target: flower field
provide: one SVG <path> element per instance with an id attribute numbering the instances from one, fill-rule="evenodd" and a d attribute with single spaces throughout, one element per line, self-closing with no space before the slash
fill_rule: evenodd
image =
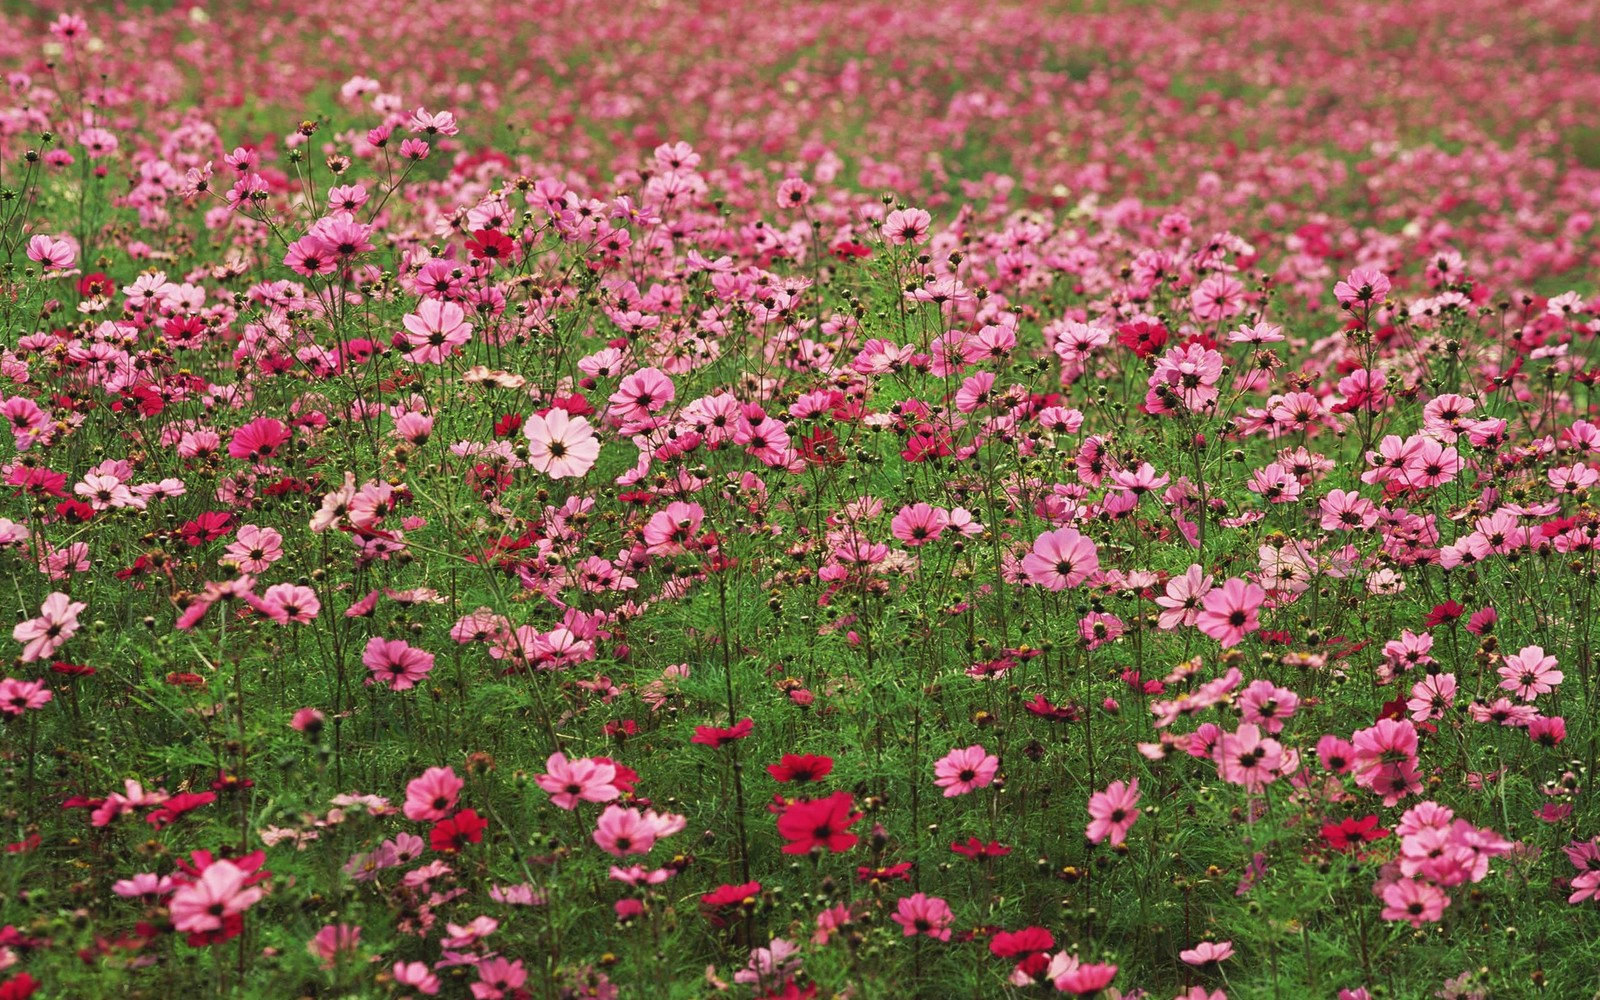
<path id="1" fill-rule="evenodd" d="M 40 2 L 0 6 L 0 494 L 0 580 L 13 613 L 0 671 L 0 997 L 895 1000 L 1070 996 L 1156 1000 L 1600 998 L 1600 666 L 1594 654 L 1600 585 L 1600 5 L 1547 0 L 982 3 L 868 0 L 347 3 Z"/>

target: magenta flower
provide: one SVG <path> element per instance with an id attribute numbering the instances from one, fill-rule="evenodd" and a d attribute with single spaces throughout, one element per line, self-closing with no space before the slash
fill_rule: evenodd
<path id="1" fill-rule="evenodd" d="M 569 761 L 563 753 L 556 752 L 547 759 L 547 773 L 539 775 L 534 779 L 541 789 L 550 794 L 552 802 L 561 809 L 575 810 L 579 801 L 596 802 L 608 802 L 620 796 L 621 792 L 613 782 L 617 773 L 613 762 L 582 758 Z"/>
<path id="2" fill-rule="evenodd" d="M 1335 297 L 1340 305 L 1348 309 L 1354 309 L 1357 305 L 1366 306 L 1381 304 L 1386 298 L 1391 288 L 1390 280 L 1381 272 L 1372 267 L 1358 267 L 1351 271 L 1346 279 L 1337 283 L 1334 290 Z"/>
<path id="3" fill-rule="evenodd" d="M 402 323 L 406 331 L 406 341 L 413 349 L 404 356 L 409 361 L 420 364 L 439 364 L 456 353 L 458 349 L 470 341 L 474 327 L 465 322 L 465 311 L 456 303 L 429 298 L 419 302 L 416 311 L 403 317 Z"/>
<path id="4" fill-rule="evenodd" d="M 1059 591 L 1080 585 L 1099 569 L 1098 552 L 1094 542 L 1073 528 L 1066 527 L 1044 533 L 1036 539 L 1031 551 L 1023 559 L 1022 567 L 1029 581 L 1052 591 Z"/>
<path id="5" fill-rule="evenodd" d="M 374 636 L 368 641 L 363 654 L 362 662 L 371 672 L 368 684 L 378 683 L 397 691 L 407 690 L 426 677 L 435 664 L 433 654 L 411 646 L 402 640 L 390 640 Z"/>
<path id="6" fill-rule="evenodd" d="M 1521 649 L 1519 653 L 1507 656 L 1497 671 L 1502 678 L 1498 686 L 1524 701 L 1533 701 L 1541 694 L 1549 693 L 1564 680 L 1564 673 L 1557 669 L 1558 662 L 1556 657 L 1547 655 L 1540 646 L 1528 646 Z"/>
<path id="7" fill-rule="evenodd" d="M 919 892 L 898 900 L 895 913 L 890 918 L 903 927 L 903 937 L 925 935 L 940 941 L 949 941 L 951 936 L 950 925 L 953 921 L 953 913 L 945 900 Z"/>
<path id="8" fill-rule="evenodd" d="M 1439 921 L 1450 901 L 1444 891 L 1432 883 L 1410 878 L 1402 878 L 1383 887 L 1381 895 L 1385 905 L 1381 915 L 1383 920 L 1409 922 L 1414 927 L 1420 927 L 1423 923 Z"/>
<path id="9" fill-rule="evenodd" d="M 179 888 L 173 895 L 169 907 L 174 926 L 179 932 L 200 933 L 222 929 L 225 918 L 241 914 L 266 895 L 263 889 L 246 885 L 248 874 L 231 861 L 217 860 L 209 864 L 196 880 Z"/>
<path id="10" fill-rule="evenodd" d="M 281 448 L 290 441 L 290 433 L 288 427 L 278 420 L 268 417 L 261 417 L 237 429 L 230 440 L 227 453 L 232 457 L 259 463 L 276 456 Z"/>
<path id="11" fill-rule="evenodd" d="M 72 267 L 76 259 L 76 251 L 70 242 L 42 234 L 31 236 L 28 244 L 27 253 L 28 258 L 40 264 L 45 272 L 66 270 Z"/>
<path id="12" fill-rule="evenodd" d="M 73 602 L 67 594 L 52 591 L 42 603 L 39 617 L 16 624 L 13 629 L 13 639 L 24 644 L 20 656 L 21 662 L 30 663 L 51 656 L 75 634 L 80 626 L 78 616 L 87 606 L 84 602 Z"/>
<path id="13" fill-rule="evenodd" d="M 956 797 L 987 786 L 992 783 L 999 766 L 999 759 L 985 750 L 981 745 L 973 745 L 962 749 L 953 750 L 935 764 L 936 786 L 943 788 L 945 797 Z"/>
<path id="14" fill-rule="evenodd" d="M 416 821 L 434 821 L 443 820 L 453 813 L 464 782 L 448 767 L 434 767 L 428 769 L 419 777 L 408 783 L 406 790 L 406 801 L 402 811 L 406 818 Z"/>
<path id="15" fill-rule="evenodd" d="M 1088 808 L 1091 820 L 1085 832 L 1090 843 L 1098 844 L 1108 839 L 1115 845 L 1123 844 L 1129 831 L 1140 816 L 1140 810 L 1135 808 L 1140 799 L 1137 778 L 1127 782 L 1113 781 L 1102 791 L 1094 793 L 1089 799 Z"/>
<path id="16" fill-rule="evenodd" d="M 1247 634 L 1260 628 L 1258 613 L 1266 598 L 1265 589 L 1237 578 L 1230 578 L 1222 586 L 1207 593 L 1202 600 L 1202 611 L 1197 615 L 1196 624 L 1202 633 L 1216 639 L 1225 648 L 1237 645 Z"/>

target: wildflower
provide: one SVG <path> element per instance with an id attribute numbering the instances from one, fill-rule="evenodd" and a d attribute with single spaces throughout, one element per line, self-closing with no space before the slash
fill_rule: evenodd
<path id="1" fill-rule="evenodd" d="M 1202 611 L 1197 615 L 1196 624 L 1201 632 L 1216 639 L 1225 648 L 1237 645 L 1247 633 L 1260 629 L 1258 612 L 1267 597 L 1262 587 L 1231 577 L 1221 587 L 1208 592 L 1202 600 Z"/>
<path id="2" fill-rule="evenodd" d="M 564 754 L 556 752 L 547 759 L 546 767 L 548 773 L 539 775 L 535 779 L 540 788 L 550 794 L 552 803 L 563 809 L 576 809 L 579 801 L 596 802 L 610 802 L 622 793 L 613 782 L 617 773 L 616 766 L 610 762 L 593 759 L 580 759 L 569 761 Z"/>
<path id="3" fill-rule="evenodd" d="M 593 467 L 600 453 L 600 444 L 587 420 L 581 417 L 571 417 L 565 409 L 553 408 L 543 415 L 535 413 L 526 418 L 522 430 L 529 442 L 528 464 L 553 479 L 582 477 Z"/>
<path id="4" fill-rule="evenodd" d="M 719 748 L 728 743 L 747 737 L 753 730 L 753 720 L 747 717 L 728 727 L 697 726 L 690 743 L 705 745 L 714 749 Z"/>
<path id="5" fill-rule="evenodd" d="M 805 854 L 816 848 L 825 847 L 834 854 L 848 850 L 860 840 L 856 835 L 847 832 L 848 828 L 862 818 L 863 813 L 853 811 L 854 799 L 849 792 L 837 792 L 823 799 L 797 801 L 784 810 L 777 822 L 778 832 L 788 841 L 782 849 L 785 854 Z"/>
<path id="6" fill-rule="evenodd" d="M 263 889 L 248 885 L 246 872 L 231 861 L 217 860 L 209 864 L 197 879 L 182 886 L 175 891 L 169 905 L 174 927 L 180 932 L 195 933 L 222 930 L 226 919 L 240 915 L 266 895 Z"/>
<path id="7" fill-rule="evenodd" d="M 1129 782 L 1113 781 L 1102 791 L 1094 793 L 1089 800 L 1087 809 L 1092 819 L 1085 832 L 1090 843 L 1098 844 L 1108 839 L 1115 845 L 1122 844 L 1126 839 L 1127 834 L 1139 817 L 1140 811 L 1135 807 L 1139 800 L 1138 782 L 1136 778 Z"/>
<path id="8" fill-rule="evenodd" d="M 361 662 L 372 672 L 367 683 L 379 683 L 395 691 L 408 690 L 428 675 L 434 664 L 434 655 L 411 646 L 402 640 L 389 640 L 374 636 L 367 642 Z"/>
<path id="9" fill-rule="evenodd" d="M 1052 591 L 1059 591 L 1078 586 L 1099 569 L 1098 550 L 1093 542 L 1072 528 L 1061 528 L 1042 534 L 1035 540 L 1032 550 L 1024 557 L 1022 566 L 1030 581 Z"/>
<path id="10" fill-rule="evenodd" d="M 45 598 L 37 618 L 18 623 L 13 629 L 13 639 L 24 644 L 20 657 L 22 662 L 29 663 L 50 657 L 76 633 L 80 626 L 78 616 L 88 605 L 83 602 L 75 602 L 65 593 L 53 592 Z"/>
<path id="11" fill-rule="evenodd" d="M 430 831 L 430 845 L 434 851 L 442 853 L 458 853 L 465 845 L 480 843 L 483 838 L 483 832 L 489 825 L 473 809 L 466 809 L 447 818 L 436 822 Z"/>
<path id="12" fill-rule="evenodd" d="M 902 926 L 905 937 L 924 935 L 940 941 L 949 941 L 951 936 L 950 925 L 953 921 L 953 914 L 945 900 L 919 892 L 898 900 L 895 912 L 890 919 Z"/>
<path id="13" fill-rule="evenodd" d="M 1547 655 L 1540 646 L 1527 646 L 1514 655 L 1507 656 L 1497 672 L 1503 678 L 1499 684 L 1501 689 L 1511 692 L 1524 701 L 1533 701 L 1541 694 L 1549 693 L 1564 680 L 1564 674 L 1555 668 L 1558 664 L 1556 657 Z"/>
<path id="14" fill-rule="evenodd" d="M 465 322 L 465 312 L 457 303 L 428 298 L 418 303 L 416 312 L 405 315 L 401 320 L 406 332 L 406 340 L 413 349 L 404 356 L 409 361 L 420 364 L 438 364 L 455 354 L 458 349 L 470 341 L 473 327 Z"/>
<path id="15" fill-rule="evenodd" d="M 966 748 L 953 750 L 935 764 L 936 786 L 944 788 L 944 797 L 956 797 L 990 785 L 999 769 L 999 759 L 985 750 L 981 745 L 973 745 Z"/>
<path id="16" fill-rule="evenodd" d="M 455 807 L 458 795 L 465 783 L 448 767 L 435 767 L 426 769 L 423 775 L 407 784 L 406 801 L 403 812 L 406 818 L 416 821 L 433 821 L 445 819 Z"/>
<path id="17" fill-rule="evenodd" d="M 797 782 L 806 783 L 819 781 L 833 770 L 833 758 L 825 756 L 784 754 L 779 763 L 767 766 L 767 770 L 774 779 L 782 783 Z"/>
<path id="18" fill-rule="evenodd" d="M 1419 927 L 1426 922 L 1436 922 L 1442 918 L 1443 911 L 1449 904 L 1450 900 L 1443 890 L 1430 883 L 1414 879 L 1402 878 L 1384 887 L 1381 894 L 1385 906 L 1381 914 L 1383 920 L 1410 922 L 1413 927 Z"/>

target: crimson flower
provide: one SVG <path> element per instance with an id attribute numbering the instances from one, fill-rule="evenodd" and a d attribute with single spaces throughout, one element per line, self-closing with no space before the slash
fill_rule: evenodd
<path id="1" fill-rule="evenodd" d="M 795 782 L 817 782 L 830 773 L 833 767 L 833 761 L 831 757 L 816 755 L 806 755 L 784 754 L 779 764 L 768 765 L 767 770 L 774 779 L 782 783 Z"/>
<path id="2" fill-rule="evenodd" d="M 714 748 L 719 748 L 728 743 L 749 736 L 753 730 L 753 720 L 747 716 L 731 727 L 697 726 L 691 743 L 704 745 Z"/>
<path id="3" fill-rule="evenodd" d="M 847 832 L 848 827 L 861 820 L 863 813 L 853 811 L 853 795 L 841 791 L 822 799 L 797 801 L 781 814 L 777 823 L 778 832 L 789 841 L 782 849 L 785 854 L 806 854 L 818 847 L 826 847 L 830 852 L 839 853 L 848 850 L 858 842 L 859 837 Z"/>
<path id="4" fill-rule="evenodd" d="M 996 841 L 984 842 L 976 837 L 969 837 L 965 843 L 959 842 L 953 842 L 950 847 L 953 852 L 974 860 L 995 857 L 1002 857 L 1011 854 L 1013 849 Z"/>
<path id="5" fill-rule="evenodd" d="M 1329 847 L 1342 853 L 1348 853 L 1361 844 L 1382 839 L 1390 835 L 1390 831 L 1378 826 L 1378 816 L 1369 815 L 1360 819 L 1347 818 L 1337 824 L 1324 824 L 1321 828 L 1321 836 Z"/>
<path id="6" fill-rule="evenodd" d="M 466 247 L 475 259 L 494 262 L 510 258 L 515 248 L 514 242 L 504 234 L 494 230 L 483 229 L 474 232 L 473 239 L 466 242 Z"/>
<path id="7" fill-rule="evenodd" d="M 447 819 L 437 822 L 430 832 L 430 845 L 433 850 L 442 853 L 456 853 L 469 843 L 480 843 L 488 823 L 477 815 L 474 809 L 466 809 Z"/>

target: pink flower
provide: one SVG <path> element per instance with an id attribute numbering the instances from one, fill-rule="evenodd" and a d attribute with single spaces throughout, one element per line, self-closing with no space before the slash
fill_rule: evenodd
<path id="1" fill-rule="evenodd" d="M 1443 718 L 1447 710 L 1454 705 L 1457 691 L 1457 679 L 1452 673 L 1428 675 L 1413 685 L 1407 705 L 1415 722 L 1423 722 Z"/>
<path id="2" fill-rule="evenodd" d="M 1355 749 L 1354 772 L 1357 785 L 1382 796 L 1385 806 L 1394 806 L 1403 796 L 1422 790 L 1417 765 L 1418 736 L 1413 723 L 1408 720 L 1380 719 L 1374 726 L 1355 733 L 1351 741 Z"/>
<path id="3" fill-rule="evenodd" d="M 262 528 L 253 524 L 240 526 L 235 538 L 227 547 L 219 564 L 236 566 L 242 573 L 262 574 L 283 556 L 282 535 L 274 528 Z"/>
<path id="4" fill-rule="evenodd" d="M 932 219 L 928 212 L 919 208 L 895 209 L 884 219 L 882 230 L 884 237 L 893 245 L 918 245 L 926 241 L 930 235 Z"/>
<path id="5" fill-rule="evenodd" d="M 1294 715 L 1300 702 L 1299 696 L 1292 690 L 1278 687 L 1269 680 L 1255 680 L 1243 690 L 1238 698 L 1243 721 L 1261 726 L 1268 734 L 1277 734 L 1283 729 L 1284 720 Z"/>
<path id="6" fill-rule="evenodd" d="M 1191 294 L 1190 299 L 1191 309 L 1195 317 L 1204 322 L 1220 322 L 1238 314 L 1243 311 L 1244 285 L 1236 279 L 1226 274 L 1213 274 L 1201 281 Z"/>
<path id="7" fill-rule="evenodd" d="M 321 608 L 319 599 L 311 588 L 293 584 L 276 584 L 266 589 L 260 598 L 247 593 L 245 600 L 253 609 L 281 625 L 292 623 L 305 624 L 315 620 Z"/>
<path id="8" fill-rule="evenodd" d="M 1201 942 L 1193 948 L 1181 951 L 1179 955 L 1180 959 L 1189 965 L 1202 966 L 1215 965 L 1232 956 L 1234 951 L 1231 941 L 1222 942 Z"/>
<path id="9" fill-rule="evenodd" d="M 681 831 L 687 824 L 686 817 L 670 814 L 659 814 L 652 810 L 641 811 L 636 808 L 624 808 L 613 804 L 606 807 L 597 821 L 593 839 L 601 849 L 617 857 L 648 853 L 658 839 Z"/>
<path id="10" fill-rule="evenodd" d="M 1212 577 L 1204 574 L 1201 566 L 1192 563 L 1182 576 L 1173 577 L 1166 585 L 1165 594 L 1155 598 L 1156 603 L 1163 608 L 1158 620 L 1158 628 L 1173 632 L 1181 626 L 1191 626 L 1196 623 L 1203 598 L 1213 588 Z"/>
<path id="11" fill-rule="evenodd" d="M 1222 735 L 1213 753 L 1222 781 L 1242 786 L 1250 791 L 1256 791 L 1277 780 L 1284 760 L 1284 750 L 1276 740 L 1262 738 L 1259 727 L 1246 723 L 1239 726 L 1236 733 Z"/>
<path id="12" fill-rule="evenodd" d="M 1104 990 L 1114 980 L 1119 968 L 1111 964 L 1081 963 L 1074 962 L 1072 966 L 1054 978 L 1053 983 L 1058 991 L 1081 996 L 1093 996 Z"/>
<path id="13" fill-rule="evenodd" d="M 408 962 L 395 962 L 391 971 L 396 983 L 416 989 L 422 994 L 431 996 L 438 994 L 441 988 L 441 982 L 425 962 Z"/>
<path id="14" fill-rule="evenodd" d="M 951 521 L 948 512 L 925 503 L 902 507 L 891 523 L 891 533 L 908 547 L 917 547 L 938 539 Z"/>
<path id="15" fill-rule="evenodd" d="M 890 918 L 904 928 L 904 937 L 913 937 L 922 934 L 941 941 L 949 941 L 951 934 L 949 927 L 953 920 L 953 913 L 945 900 L 920 893 L 898 899 L 896 911 Z"/>
<path id="16" fill-rule="evenodd" d="M 28 244 L 27 255 L 29 259 L 39 263 L 46 272 L 70 269 L 77 258 L 72 243 L 41 234 L 31 236 Z"/>
<path id="17" fill-rule="evenodd" d="M 705 513 L 699 504 L 675 501 L 668 504 L 666 508 L 653 514 L 643 529 L 643 540 L 649 555 L 671 555 L 683 552 L 685 548 L 698 535 Z"/>
<path id="18" fill-rule="evenodd" d="M 1420 927 L 1424 922 L 1438 922 L 1450 901 L 1443 890 L 1431 883 L 1409 878 L 1403 878 L 1384 886 L 1381 895 L 1385 905 L 1381 915 L 1382 919 L 1393 921 L 1407 921 L 1414 927 Z"/>
<path id="19" fill-rule="evenodd" d="M 1391 281 L 1381 272 L 1371 267 L 1358 267 L 1351 271 L 1345 280 L 1337 283 L 1334 290 L 1336 300 L 1347 309 L 1354 309 L 1356 305 L 1369 306 L 1382 303 L 1391 289 Z"/>
<path id="20" fill-rule="evenodd" d="M 510 961 L 499 956 L 477 962 L 476 969 L 480 981 L 471 985 L 470 990 L 475 1000 L 501 1000 L 509 994 L 527 995 L 520 989 L 527 980 L 527 973 L 521 960 Z"/>
<path id="21" fill-rule="evenodd" d="M 1221 378 L 1223 363 L 1222 354 L 1198 344 L 1170 349 L 1157 363 L 1147 382 L 1149 388 L 1145 401 L 1147 409 L 1159 413 L 1172 412 L 1174 401 L 1191 411 L 1200 411 L 1218 399 L 1217 384 Z"/>
<path id="22" fill-rule="evenodd" d="M 533 414 L 524 421 L 523 432 L 529 442 L 528 465 L 554 479 L 583 476 L 593 467 L 600 453 L 600 444 L 586 418 L 570 416 L 565 409 L 553 408 L 543 415 Z"/>
<path id="23" fill-rule="evenodd" d="M 1564 674 L 1557 668 L 1557 657 L 1546 655 L 1540 646 L 1529 646 L 1523 648 L 1519 653 L 1504 657 L 1504 664 L 1496 671 L 1503 678 L 1499 685 L 1501 689 L 1511 692 L 1524 701 L 1534 701 L 1539 694 L 1549 693 L 1564 680 Z"/>
<path id="24" fill-rule="evenodd" d="M 367 683 L 378 683 L 397 691 L 407 690 L 426 677 L 435 664 L 433 654 L 411 646 L 402 640 L 390 640 L 374 636 L 368 641 L 363 654 L 362 662 L 372 673 Z"/>
<path id="25" fill-rule="evenodd" d="M 278 420 L 268 417 L 261 417 L 237 429 L 230 440 L 228 453 L 231 457 L 259 463 L 276 456 L 278 452 L 290 439 L 289 428 Z"/>
<path id="26" fill-rule="evenodd" d="M 408 783 L 406 790 L 406 801 L 402 811 L 406 818 L 415 821 L 440 821 L 451 815 L 456 807 L 459 793 L 465 784 L 450 767 L 434 767 L 428 769 L 419 777 Z"/>
<path id="27" fill-rule="evenodd" d="M 80 626 L 78 615 L 88 606 L 82 602 L 74 602 L 65 593 L 51 592 L 41 606 L 39 617 L 19 623 L 13 628 L 13 639 L 24 644 L 20 658 L 23 663 L 30 663 L 51 656 L 74 635 Z"/>
<path id="28" fill-rule="evenodd" d="M 935 764 L 936 786 L 944 788 L 944 797 L 955 797 L 987 786 L 992 783 L 999 766 L 999 759 L 985 750 L 981 745 L 973 745 L 966 748 L 953 750 Z"/>
<path id="29" fill-rule="evenodd" d="M 616 392 L 609 397 L 612 413 L 621 420 L 639 419 L 660 410 L 675 398 L 675 389 L 671 380 L 660 370 L 653 368 L 643 368 L 623 378 Z"/>
<path id="30" fill-rule="evenodd" d="M 1022 567 L 1030 582 L 1040 585 L 1051 591 L 1059 591 L 1080 585 L 1099 569 L 1098 552 L 1094 542 L 1073 528 L 1065 527 L 1041 534 L 1035 541 L 1031 551 L 1023 559 Z"/>
<path id="31" fill-rule="evenodd" d="M 413 348 L 405 356 L 408 361 L 421 364 L 438 364 L 456 353 L 457 349 L 470 341 L 473 327 L 465 322 L 465 313 L 461 306 L 453 302 L 428 298 L 419 302 L 416 312 L 403 316 L 402 323 L 406 330 L 406 340 Z"/>
<path id="32" fill-rule="evenodd" d="M 207 866 L 198 879 L 178 889 L 168 905 L 174 926 L 179 932 L 200 933 L 222 929 L 224 918 L 240 914 L 266 895 L 263 889 L 246 886 L 247 873 L 232 862 L 217 859 Z"/>
<path id="33" fill-rule="evenodd" d="M 1140 811 L 1135 807 L 1140 799 L 1137 778 L 1128 782 L 1112 781 L 1104 791 L 1094 793 L 1090 798 L 1087 807 L 1092 821 L 1087 825 L 1086 835 L 1090 842 L 1098 844 L 1109 838 L 1115 846 L 1124 842 L 1129 831 L 1140 815 Z"/>
<path id="34" fill-rule="evenodd" d="M 576 808 L 579 801 L 596 802 L 607 802 L 617 798 L 622 793 L 613 783 L 617 773 L 613 762 L 585 758 L 569 761 L 564 754 L 556 752 L 547 759 L 547 773 L 539 775 L 535 779 L 540 788 L 550 794 L 552 802 L 560 808 L 571 810 Z"/>
<path id="35" fill-rule="evenodd" d="M 341 957 L 354 954 L 358 948 L 361 931 L 360 927 L 341 923 L 336 925 L 324 925 L 308 943 L 307 949 L 313 956 L 319 958 L 324 968 L 332 969 Z"/>
<path id="36" fill-rule="evenodd" d="M 28 710 L 38 710 L 53 699 L 53 694 L 41 680 L 26 681 L 10 678 L 0 679 L 0 715 L 16 717 Z"/>
<path id="37" fill-rule="evenodd" d="M 1258 612 L 1267 597 L 1262 587 L 1231 577 L 1221 587 L 1206 594 L 1202 601 L 1203 610 L 1197 616 L 1196 623 L 1201 632 L 1217 640 L 1225 648 L 1237 645 L 1247 633 L 1260 629 Z"/>

